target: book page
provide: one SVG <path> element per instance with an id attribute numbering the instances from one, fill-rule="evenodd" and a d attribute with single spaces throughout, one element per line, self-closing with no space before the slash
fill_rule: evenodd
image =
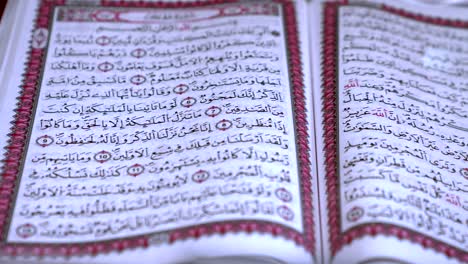
<path id="1" fill-rule="evenodd" d="M 351 3 L 346 4 L 336 3 L 325 3 L 322 7 L 323 17 L 322 78 L 324 134 L 327 200 L 327 216 L 330 256 L 337 264 L 351 257 L 355 261 L 384 261 L 402 263 L 431 259 L 438 262 L 467 261 L 468 241 L 467 225 L 468 195 L 467 161 L 468 111 L 468 21 L 437 19 L 388 6 L 369 3 Z M 351 250 L 348 245 L 358 244 L 362 245 Z M 368 248 L 381 248 L 375 251 Z M 339 255 L 342 250 L 348 253 Z"/>
<path id="2" fill-rule="evenodd" d="M 89 5 L 79 5 L 73 1 L 39 1 L 21 94 L 2 174 L 2 188 L 11 206 L 2 212 L 2 252 L 8 255 L 92 255 L 154 245 L 167 245 L 189 239 L 241 232 L 279 236 L 311 253 L 313 246 L 311 194 L 301 56 L 299 49 L 294 3 L 262 1 L 223 4 L 201 3 L 176 4 L 143 2 L 90 1 Z"/>

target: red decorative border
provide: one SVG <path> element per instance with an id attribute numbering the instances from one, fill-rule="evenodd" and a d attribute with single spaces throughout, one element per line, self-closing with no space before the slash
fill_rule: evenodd
<path id="1" fill-rule="evenodd" d="M 337 63 L 338 53 L 337 49 L 338 41 L 337 37 L 338 29 L 338 10 L 340 6 L 348 5 L 347 1 L 341 1 L 339 2 L 327 2 L 324 7 L 323 14 L 324 20 L 323 24 L 322 71 L 322 86 L 323 92 L 322 96 L 323 102 L 324 143 L 327 198 L 328 216 L 329 234 L 332 256 L 336 255 L 339 250 L 344 246 L 357 239 L 367 236 L 375 236 L 379 234 L 392 236 L 419 244 L 425 248 L 430 248 L 442 253 L 449 257 L 455 258 L 463 262 L 468 262 L 468 253 L 410 229 L 390 224 L 383 224 L 377 223 L 360 225 L 341 233 L 339 189 L 339 177 L 337 169 L 338 163 L 338 153 L 337 110 L 337 81 L 338 67 Z M 463 28 L 468 28 L 468 21 L 449 20 L 431 17 L 415 14 L 399 9 L 381 4 L 380 9 L 388 12 L 419 21 L 439 25 Z"/>
<path id="2" fill-rule="evenodd" d="M 216 234 L 237 233 L 237 232 L 248 233 L 256 232 L 279 236 L 289 239 L 302 246 L 313 255 L 315 250 L 312 198 L 310 162 L 308 152 L 309 148 L 307 140 L 308 136 L 301 57 L 294 3 L 289 0 L 272 0 L 281 5 L 285 14 L 284 18 L 287 40 L 290 76 L 292 84 L 298 145 L 299 150 L 301 191 L 304 220 L 304 233 L 302 234 L 288 227 L 264 221 L 241 221 L 219 222 L 200 225 L 169 231 L 162 235 L 167 235 L 165 241 L 170 244 L 180 240 Z M 12 126 L 3 167 L 1 171 L 0 194 L 0 237 L 5 238 L 8 232 L 7 225 L 14 198 L 16 181 L 21 177 L 19 169 L 25 149 L 36 96 L 39 90 L 43 62 L 45 58 L 45 49 L 30 47 L 26 69 L 14 119 Z M 93 255 L 115 251 L 122 251 L 129 248 L 146 247 L 153 243 L 151 239 L 152 235 L 142 235 L 129 238 L 91 243 L 76 243 L 64 245 L 42 244 L 25 244 L 0 242 L 0 254 L 12 256 L 22 255 L 49 256 Z M 132 2 L 109 0 L 101 0 L 101 6 L 112 7 L 178 8 L 199 7 L 220 4 L 240 2 L 239 0 L 212 0 L 188 2 L 150 2 L 140 1 Z M 66 0 L 42 0 L 40 5 L 35 23 L 35 29 L 48 28 L 54 7 L 65 5 Z"/>
<path id="3" fill-rule="evenodd" d="M 57 21 L 64 22 L 62 21 L 77 22 L 95 22 L 122 23 L 120 22 L 129 23 L 161 23 L 163 20 L 153 19 L 134 19 L 124 18 L 126 14 L 137 14 L 146 11 L 140 10 L 128 10 L 130 9 L 116 10 L 97 11 L 91 6 L 82 7 L 70 8 L 66 10 L 60 9 L 57 15 Z M 178 20 L 178 22 L 189 23 L 213 19 L 221 17 L 231 17 L 249 15 L 268 15 L 279 16 L 279 10 L 276 5 L 274 8 L 271 3 L 265 2 L 258 2 L 255 6 L 247 8 L 246 6 L 240 6 L 235 11 L 226 9 L 222 7 L 218 7 L 211 9 L 206 9 L 212 12 L 204 16 Z M 104 17 L 99 16 L 104 13 Z"/>

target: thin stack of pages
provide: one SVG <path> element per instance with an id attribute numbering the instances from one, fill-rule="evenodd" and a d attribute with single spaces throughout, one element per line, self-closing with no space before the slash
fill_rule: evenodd
<path id="1" fill-rule="evenodd" d="M 166 1 L 80 0 L 9 0 L 0 28 L 0 263 L 257 263 L 361 263 L 468 263 L 468 7 L 461 5 L 437 5 L 414 1 L 390 1 L 218 0 L 170 2 Z"/>

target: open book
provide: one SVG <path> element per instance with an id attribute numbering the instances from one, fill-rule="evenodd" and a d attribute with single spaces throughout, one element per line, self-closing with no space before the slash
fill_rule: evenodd
<path id="1" fill-rule="evenodd" d="M 395 1 L 254 1 L 219 0 L 172 2 L 95 0 L 10 0 L 0 26 L 0 143 L 2 150 L 0 193 L 0 263 L 467 263 L 468 255 L 468 8 Z"/>

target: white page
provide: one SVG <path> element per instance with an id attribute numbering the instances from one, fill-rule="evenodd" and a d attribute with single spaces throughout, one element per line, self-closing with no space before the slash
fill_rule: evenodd
<path id="1" fill-rule="evenodd" d="M 423 248 L 420 243 L 411 243 L 405 239 L 402 240 L 390 237 L 387 235 L 378 235 L 378 232 L 384 232 L 381 228 L 371 232 L 377 231 L 377 235 L 375 238 L 369 235 L 364 235 L 361 239 L 361 235 L 357 235 L 358 239 L 354 239 L 352 243 L 339 248 L 338 254 L 334 254 L 330 252 L 329 236 L 330 228 L 328 225 L 322 229 L 328 238 L 327 240 L 327 244 L 324 244 L 325 250 L 327 256 L 326 259 L 332 259 L 336 263 L 341 263 L 350 261 L 354 261 L 358 262 L 363 261 L 378 261 L 379 257 L 381 261 L 387 261 L 389 262 L 396 261 L 396 256 L 403 261 L 429 263 L 442 263 L 457 262 L 457 257 L 447 258 L 443 252 Z M 402 8 L 411 12 L 422 13 L 426 15 L 435 16 L 439 17 L 443 14 L 446 18 L 450 17 L 452 19 L 463 18 L 463 14 L 465 14 L 467 10 L 443 7 L 448 11 L 446 12 L 440 13 L 441 7 L 432 7 L 427 5 L 417 4 L 412 5 L 412 4 L 405 2 L 392 2 L 391 4 L 397 7 Z M 324 18 L 323 13 L 320 12 L 321 8 L 320 3 L 316 3 L 312 9 L 315 16 L 311 39 L 312 39 L 313 47 L 316 48 L 321 46 L 320 39 L 322 38 L 320 25 L 322 20 L 318 17 Z M 326 200 L 327 194 L 323 190 L 320 201 L 322 205 L 323 210 L 326 210 L 326 214 L 322 214 L 323 219 L 322 222 L 329 222 L 328 214 L 330 213 Z M 321 68 L 322 58 L 321 49 L 316 49 L 313 56 L 314 62 L 314 69 Z M 463 257 L 463 250 L 466 254 L 466 249 L 459 249 L 458 253 L 454 253 L 457 248 L 463 247 L 462 243 L 451 243 L 453 248 L 451 248 L 449 254 L 458 254 L 458 260 Z M 326 146 L 323 142 L 323 129 L 320 134 L 322 139 L 317 139 L 318 151 L 322 151 Z M 317 71 L 314 72 L 315 79 L 314 84 L 315 87 L 322 87 L 321 79 L 319 77 Z M 318 95 L 315 95 L 315 109 L 322 109 L 322 103 L 320 99 L 317 99 Z M 346 84 L 348 89 L 352 88 L 355 84 L 349 85 L 346 78 L 346 82 L 341 82 L 339 85 L 341 90 Z M 317 116 L 316 125 L 323 123 L 323 116 Z M 319 186 L 324 189 L 328 188 L 324 180 Z M 398 223 L 412 230 L 416 229 L 409 227 L 410 220 L 408 224 Z M 371 187 L 374 185 L 369 181 L 366 185 L 366 187 Z M 315 89 L 316 94 L 320 94 L 322 89 Z M 339 157 L 343 158 L 344 148 L 340 153 Z M 344 217 L 338 219 L 343 226 Z M 347 184 L 340 181 L 339 186 L 344 186 Z M 356 236 L 356 233 L 352 234 L 347 233 L 349 237 Z M 434 234 L 430 235 L 426 232 L 426 237 L 434 237 Z M 386 188 L 384 183 L 380 183 L 381 188 Z M 457 213 L 458 216 L 463 218 L 463 213 Z M 419 164 L 415 161 L 410 161 L 411 164 Z M 320 172 L 325 175 L 324 167 Z M 454 56 L 462 60 L 463 56 Z M 400 233 L 404 237 L 409 233 Z M 319 159 L 326 154 L 319 154 Z M 344 134 L 340 139 L 346 140 Z M 325 164 L 325 159 L 323 159 L 321 164 Z M 344 222 L 349 228 L 349 222 Z M 359 34 L 360 30 L 356 30 L 355 33 Z M 341 109 L 340 116 L 345 110 Z M 457 29 L 453 29 L 452 32 L 457 32 Z M 344 59 L 341 55 L 338 59 Z M 341 211 L 341 215 L 345 214 L 345 212 Z M 448 240 L 444 240 L 445 242 L 450 244 Z M 340 146 L 343 147 L 343 141 Z M 384 223 L 389 223 L 384 221 L 380 220 Z M 432 242 L 423 242 L 427 244 Z M 459 182 L 460 186 L 464 185 Z M 362 18 L 366 18 L 365 14 Z M 463 133 L 459 135 L 463 137 Z M 361 214 L 357 214 L 362 218 Z M 440 238 L 436 235 L 436 239 Z M 419 235 L 416 239 L 420 239 Z M 463 195 L 460 196 L 463 200 Z M 334 34 L 330 32 L 327 34 Z M 461 118 L 459 121 L 463 122 Z M 343 195 L 341 199 L 343 201 Z M 331 227 L 335 230 L 335 227 Z M 463 32 L 459 30 L 458 32 Z M 353 208 L 348 208 L 349 210 Z M 362 223 L 358 221 L 357 223 Z"/>
<path id="2" fill-rule="evenodd" d="M 249 243 L 245 243 L 241 246 L 231 247 L 226 245 L 238 245 L 237 241 L 244 241 L 245 239 L 241 235 L 237 236 L 231 235 L 227 235 L 221 239 L 219 238 L 202 239 L 195 241 L 189 241 L 169 247 L 162 246 L 162 245 L 158 247 L 158 253 L 150 253 L 149 250 L 136 250 L 135 254 L 139 255 L 142 254 L 147 256 L 143 259 L 151 260 L 153 254 L 158 255 L 162 252 L 168 252 L 169 254 L 165 254 L 163 255 L 167 256 L 167 261 L 172 260 L 189 260 L 198 256 L 214 256 L 233 255 L 237 255 L 241 253 L 251 255 L 253 254 L 258 255 L 274 255 L 273 257 L 281 259 L 287 259 L 293 262 L 308 259 L 307 255 L 302 249 L 298 248 L 292 244 L 288 246 L 283 241 L 282 239 L 274 239 L 268 238 L 267 240 L 272 242 L 270 243 L 262 243 L 262 246 L 258 246 L 252 247 Z M 35 235 L 30 236 L 29 228 L 31 224 L 37 228 L 36 223 L 32 222 L 31 219 L 32 215 L 27 216 L 28 220 L 21 218 L 27 215 L 28 207 L 32 205 L 29 201 L 23 204 L 25 205 L 17 205 L 18 207 L 23 209 L 14 209 L 17 213 L 15 217 L 13 217 L 12 224 L 14 225 L 18 225 L 15 230 L 19 230 L 19 232 L 10 232 L 9 240 L 18 242 L 20 241 L 25 242 L 26 240 L 32 242 L 42 243 L 47 241 L 54 243 L 55 239 L 49 237 L 49 239 L 31 238 L 35 236 L 36 232 L 31 232 Z M 294 213 L 295 217 L 293 223 L 289 220 L 293 220 L 288 217 L 282 221 L 286 220 L 286 227 L 288 224 L 292 228 L 299 229 L 297 230 L 302 231 L 303 226 L 300 215 L 301 207 L 296 207 Z M 111 261 L 120 261 L 125 262 L 127 258 L 122 258 L 123 254 L 112 254 L 107 257 L 91 258 L 91 261 L 102 262 Z M 216 251 L 209 250 L 209 253 L 205 252 L 200 252 L 199 248 L 210 248 L 212 244 L 219 245 L 225 244 L 226 246 L 216 250 Z M 22 11 L 31 13 L 24 17 L 33 17 L 34 10 L 31 5 L 27 5 L 22 1 L 23 7 Z M 186 255 L 176 254 L 171 254 L 169 252 L 178 252 L 177 247 L 179 247 L 193 250 L 193 252 L 184 254 Z M 46 69 L 46 73 L 42 80 L 44 88 L 46 85 L 46 81 L 53 86 L 53 77 L 48 78 Z M 252 245 L 257 245 L 258 241 L 268 237 L 269 236 L 252 236 Z M 91 241 L 95 241 L 94 238 L 89 237 L 82 239 L 75 238 L 75 242 L 84 241 L 82 242 Z M 101 240 L 105 240 L 111 238 L 117 238 L 122 237 L 127 235 L 123 234 L 121 235 L 115 235 L 108 237 L 104 237 L 98 238 Z M 14 87 L 16 83 L 21 83 L 21 80 L 17 79 L 13 79 L 9 81 L 10 85 L 9 87 Z M 34 171 L 40 168 L 38 166 L 30 164 L 32 165 L 26 165 L 26 171 L 28 166 L 33 170 L 29 171 L 34 174 Z M 51 36 L 51 43 L 56 41 L 59 35 L 55 35 L 56 32 L 52 31 Z M 43 142 L 41 140 L 39 146 L 43 145 L 45 146 L 41 148 L 50 147 L 47 140 Z M 78 25 L 69 24 L 61 30 L 65 30 L 67 26 L 68 27 L 74 27 L 78 28 Z M 35 123 L 36 131 L 40 131 L 40 123 Z M 14 94 L 14 88 L 7 89 L 9 94 Z M 288 119 L 290 129 L 292 126 L 292 116 Z M 291 144 L 291 153 L 295 153 L 294 146 L 296 144 Z M 54 110 L 50 110 L 56 106 L 48 106 L 46 111 L 56 111 Z M 83 258 L 81 259 L 77 259 L 77 261 L 89 261 L 89 258 Z M 2 120 L 4 123 L 8 122 L 8 116 Z M 275 244 L 278 243 L 278 250 L 270 250 L 276 247 Z M 49 169 L 48 164 L 44 164 L 44 169 Z M 125 254 L 128 258 L 132 258 L 132 254 Z M 289 140 L 292 142 L 296 140 L 292 136 Z M 22 180 L 22 186 L 29 184 Z M 65 238 L 61 241 L 70 241 L 70 238 Z M 86 34 L 86 30 L 83 28 L 82 34 Z M 22 192 L 21 189 L 25 190 L 26 187 L 20 187 L 20 192 Z M 2 98 L 10 98 L 13 96 L 9 95 Z M 4 101 L 10 102 L 15 100 L 8 99 Z M 16 65 L 15 70 L 22 67 Z M 47 58 L 51 58 L 51 53 L 49 53 Z M 55 117 L 60 118 L 65 117 L 65 115 Z M 35 122 L 41 122 L 37 117 Z M 292 167 L 292 170 L 297 170 L 297 167 Z M 35 43 L 41 47 L 42 42 L 40 43 Z M 41 94 L 39 96 L 43 95 L 44 90 L 41 90 Z M 41 183 L 42 185 L 45 181 L 42 178 Z M 285 50 L 285 44 L 280 44 L 283 45 L 283 50 Z M 37 134 L 38 138 L 45 135 L 41 135 Z M 27 23 L 25 23 L 24 27 L 28 27 Z M 289 109 L 289 115 L 293 115 Z M 287 80 L 289 78 L 286 76 L 283 77 Z M 62 202 L 62 201 L 57 200 L 58 204 Z M 295 201 L 300 197 L 296 196 Z M 299 17 L 303 18 L 303 13 Z M 66 34 L 66 32 L 61 32 L 62 34 Z M 35 129 L 34 128 L 32 134 L 34 134 Z M 58 27 L 61 25 L 53 25 Z M 26 46 L 23 50 L 27 50 Z M 41 107 L 40 103 L 37 107 Z M 4 112 L 2 109 L 2 117 Z M 41 149 L 39 147 L 37 150 L 39 151 Z M 78 166 L 74 168 L 78 170 Z M 164 239 L 164 235 L 160 238 Z M 283 53 L 282 57 L 286 56 Z M 43 232 L 41 233 L 46 234 L 47 232 Z M 133 234 L 138 236 L 138 233 Z M 57 153 L 59 148 L 57 148 L 57 152 L 53 152 Z M 293 205 L 291 206 L 296 206 L 299 204 Z M 22 212 L 18 210 L 23 210 L 23 214 Z M 18 58 L 17 61 L 21 61 Z M 278 64 L 279 67 L 282 64 Z M 44 203 L 38 203 L 39 205 Z M 53 232 L 48 234 L 54 234 Z M 55 222 L 49 222 L 52 223 L 57 223 Z M 301 10 L 306 10 L 302 8 Z M 91 102 L 93 104 L 97 103 Z M 24 38 L 28 37 L 23 36 Z M 154 237 L 158 238 L 159 236 Z M 264 249 L 261 247 L 264 246 Z M 19 65 L 22 63 L 18 63 Z M 51 98 L 49 95 L 49 99 Z M 43 122 L 46 120 L 42 120 Z M 196 250 L 193 248 L 197 248 Z M 296 252 L 292 254 L 292 252 Z M 137 174 L 138 172 L 134 173 Z M 200 246 L 193 246 L 198 245 Z"/>

